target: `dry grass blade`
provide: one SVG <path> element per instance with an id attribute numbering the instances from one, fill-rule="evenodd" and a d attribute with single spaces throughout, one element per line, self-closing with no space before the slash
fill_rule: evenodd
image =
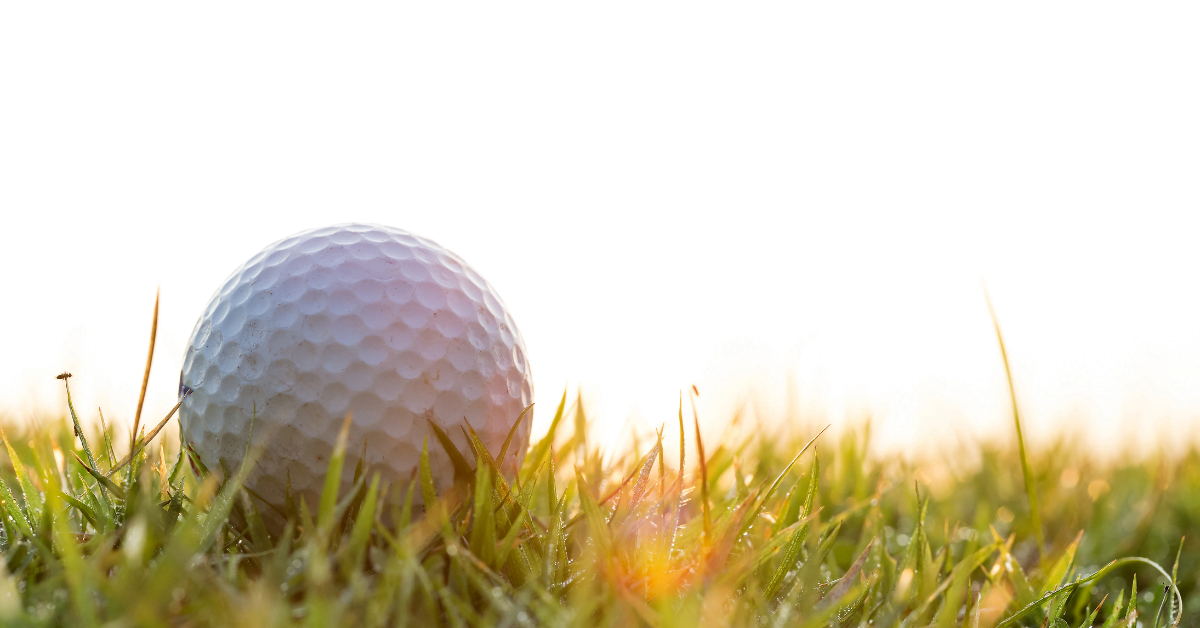
<path id="1" fill-rule="evenodd" d="M 705 568 L 708 573 L 717 573 L 722 570 L 738 538 L 738 531 L 741 527 L 751 506 L 759 495 L 757 489 L 750 492 L 737 507 L 725 532 L 719 542 L 710 549 L 706 562 Z"/>
<path id="2" fill-rule="evenodd" d="M 160 294 L 161 288 L 156 293 L 149 347 L 142 385 L 135 413 L 135 417 L 130 437 L 130 451 L 132 456 L 136 442 L 136 438 L 140 425 L 140 417 L 142 412 L 149 381 L 156 342 L 157 327 L 159 312 Z"/>
<path id="3" fill-rule="evenodd" d="M 837 603 L 849 592 L 860 572 L 876 540 L 872 538 L 848 571 L 841 577 L 837 584 L 822 600 L 823 604 Z"/>
<path id="4" fill-rule="evenodd" d="M 153 440 L 180 408 L 190 393 L 185 393 L 184 396 L 148 435 L 138 443 L 134 449 L 131 449 L 130 453 L 105 474 L 108 478 L 115 473 L 133 460 L 135 456 L 141 452 L 149 442 Z"/>

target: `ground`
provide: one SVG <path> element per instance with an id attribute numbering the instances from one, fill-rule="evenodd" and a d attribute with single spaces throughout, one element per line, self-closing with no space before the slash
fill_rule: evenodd
<path id="1" fill-rule="evenodd" d="M 718 443 L 700 443 L 693 416 L 680 410 L 684 442 L 652 441 L 606 456 L 587 440 L 586 408 L 564 398 L 549 434 L 530 446 L 519 474 L 494 468 L 504 452 L 488 452 L 477 439 L 473 451 L 454 452 L 458 476 L 453 489 L 437 495 L 426 463 L 413 481 L 384 487 L 370 469 L 358 469 L 355 490 L 339 496 L 332 481 L 318 503 L 288 503 L 286 529 L 271 531 L 263 523 L 261 501 L 240 486 L 240 463 L 222 471 L 205 469 L 194 456 L 158 439 L 121 467 L 111 433 L 76 438 L 71 416 L 6 434 L 1 514 L 0 624 L 7 626 L 139 626 L 408 625 L 493 626 L 519 625 L 788 626 L 965 626 L 970 628 L 1200 625 L 1197 570 L 1200 524 L 1200 453 L 1099 462 L 1069 442 L 1029 450 L 1027 460 L 1014 448 L 982 446 L 968 454 L 920 465 L 895 457 L 871 456 L 868 427 L 792 439 L 764 429 L 732 431 Z M 426 448 L 443 448 L 450 441 L 431 423 Z M 347 463 L 344 445 L 331 462 L 331 478 Z"/>

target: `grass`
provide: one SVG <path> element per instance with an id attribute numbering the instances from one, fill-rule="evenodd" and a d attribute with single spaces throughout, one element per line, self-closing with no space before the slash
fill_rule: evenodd
<path id="1" fill-rule="evenodd" d="M 492 453 L 472 432 L 469 451 L 457 451 L 446 434 L 432 422 L 415 477 L 392 486 L 357 463 L 351 492 L 340 495 L 338 478 L 356 446 L 342 429 L 318 504 L 287 498 L 286 527 L 271 530 L 260 513 L 265 506 L 241 484 L 257 452 L 227 468 L 210 470 L 185 447 L 168 448 L 157 435 L 179 408 L 129 444 L 129 454 L 118 460 L 115 430 L 103 426 L 88 439 L 79 421 L 63 374 L 70 419 L 37 422 L 17 439 L 4 434 L 0 484 L 0 626 L 587 626 L 800 626 L 814 628 L 1015 628 L 1157 628 L 1200 625 L 1200 546 L 1184 534 L 1200 532 L 1200 452 L 1103 464 L 1067 441 L 1027 452 L 1013 395 L 1016 447 L 981 445 L 972 464 L 958 456 L 924 468 L 895 457 L 870 457 L 869 425 L 843 431 L 837 439 L 815 432 L 798 442 L 761 429 L 704 446 L 692 403 L 689 429 L 680 397 L 678 456 L 663 438 L 605 456 L 586 439 L 589 419 L 581 401 L 568 406 L 565 392 L 547 434 L 528 448 L 522 469 L 497 469 L 513 442 Z M 444 448 L 455 464 L 454 487 L 438 495 L 428 460 L 432 448 Z"/>
<path id="2" fill-rule="evenodd" d="M 605 459 L 582 438 L 589 421 L 582 405 L 567 407 L 565 394 L 548 435 L 530 447 L 519 475 L 498 473 L 493 456 L 477 439 L 461 459 L 455 488 L 437 496 L 425 456 L 413 482 L 386 487 L 370 469 L 357 469 L 355 490 L 340 496 L 337 481 L 328 481 L 319 504 L 293 503 L 287 528 L 272 535 L 234 468 L 224 484 L 185 451 L 171 454 L 159 440 L 117 471 L 112 431 L 84 439 L 62 422 L 5 440 L 0 625 L 12 626 L 531 625 L 693 625 L 974 627 L 1197 626 L 1197 548 L 1183 533 L 1200 527 L 1200 455 L 1099 466 L 1064 442 L 1029 457 L 1030 480 L 1040 496 L 1045 552 L 1039 551 L 1018 451 L 984 447 L 977 465 L 941 467 L 949 476 L 927 485 L 915 480 L 923 472 L 900 460 L 868 457 L 868 429 L 846 431 L 837 441 L 782 442 L 768 434 L 732 439 L 704 448 L 680 405 L 679 425 L 691 427 L 675 458 L 660 437 L 644 449 Z M 348 463 L 344 437 L 331 461 L 331 479 Z M 692 455 L 701 463 L 680 476 L 679 460 Z M 413 504 L 418 493 L 431 505 L 427 510 Z M 436 432 L 425 448 L 442 446 Z"/>

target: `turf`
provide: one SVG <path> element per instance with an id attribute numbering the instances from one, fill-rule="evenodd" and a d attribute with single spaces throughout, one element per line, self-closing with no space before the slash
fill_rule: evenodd
<path id="1" fill-rule="evenodd" d="M 331 480 L 318 504 L 288 503 L 288 528 L 271 534 L 260 515 L 263 504 L 241 486 L 242 460 L 219 473 L 205 468 L 187 451 L 139 438 L 132 461 L 120 467 L 111 430 L 85 438 L 74 422 L 49 421 L 5 442 L 0 540 L 0 626 L 429 626 L 609 625 L 614 626 L 965 626 L 970 628 L 1199 625 L 1197 544 L 1183 535 L 1200 527 L 1200 457 L 1132 459 L 1103 467 L 1066 442 L 1039 450 L 981 447 L 976 462 L 917 468 L 899 459 L 870 457 L 868 428 L 800 442 L 761 432 L 704 444 L 684 402 L 676 420 L 686 437 L 676 444 L 657 440 L 605 457 L 586 440 L 587 409 L 563 396 L 548 435 L 529 447 L 521 472 L 500 473 L 481 441 L 462 453 L 454 489 L 436 494 L 426 458 L 413 481 L 386 487 L 371 469 L 357 469 L 354 491 L 341 495 Z M 344 439 L 331 460 L 331 479 L 348 463 Z M 444 446 L 433 428 L 426 448 Z"/>
<path id="2" fill-rule="evenodd" d="M 1 433 L 8 465 L 0 466 L 0 626 L 624 626 L 724 626 L 1044 628 L 1152 628 L 1200 625 L 1196 543 L 1183 536 L 1200 522 L 1200 452 L 1099 464 L 1088 452 L 1064 441 L 1031 455 L 1025 446 L 1015 392 L 1012 401 L 1016 445 L 1009 449 L 981 446 L 972 465 L 961 454 L 924 468 L 870 454 L 869 425 L 845 430 L 834 444 L 815 431 L 803 444 L 762 429 L 730 433 L 706 450 L 693 403 L 690 427 L 680 397 L 678 454 L 659 432 L 655 442 L 606 455 L 588 442 L 588 416 L 580 398 L 568 407 L 565 391 L 547 433 L 527 449 L 522 468 L 499 469 L 495 460 L 508 460 L 522 412 L 499 451 L 491 452 L 472 430 L 463 452 L 431 421 L 417 472 L 409 481 L 390 486 L 358 461 L 351 491 L 338 494 L 347 457 L 349 416 L 339 436 L 318 504 L 287 496 L 280 529 L 270 529 L 261 513 L 268 505 L 242 484 L 258 452 L 209 470 L 185 443 L 169 448 L 157 435 L 173 418 L 179 404 L 148 433 L 138 429 L 154 353 L 158 307 L 156 301 L 147 365 L 126 456 L 117 459 L 115 431 L 103 423 L 89 440 L 74 409 L 67 372 L 61 375 L 70 419 L 36 422 L 18 440 Z M 453 487 L 438 494 L 429 462 L 430 447 L 442 448 L 454 463 Z M 1009 364 L 997 323 L 1002 358 Z"/>

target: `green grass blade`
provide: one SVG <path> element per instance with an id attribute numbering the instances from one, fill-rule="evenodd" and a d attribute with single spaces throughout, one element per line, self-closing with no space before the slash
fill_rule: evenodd
<path id="1" fill-rule="evenodd" d="M 75 452 L 71 452 L 75 459 L 86 472 L 98 481 L 103 489 L 106 489 L 119 499 L 125 499 L 125 490 L 98 471 L 88 466 Z"/>
<path id="2" fill-rule="evenodd" d="M 63 373 L 58 376 L 64 383 L 68 405 L 69 413 L 72 418 L 75 436 L 79 439 L 89 464 L 91 468 L 96 469 L 97 465 L 91 451 L 74 408 L 69 388 L 69 383 L 70 373 Z"/>
<path id="3" fill-rule="evenodd" d="M 1158 572 L 1165 580 L 1170 581 L 1170 574 L 1159 564 L 1146 558 L 1134 556 L 1113 560 L 1094 573 L 1077 581 L 1059 588 L 1026 605 L 1013 614 L 996 624 L 995 628 L 1007 628 L 1015 624 L 1020 620 L 1040 607 L 1046 602 L 1060 594 L 1071 592 L 1089 583 L 1103 578 L 1116 569 L 1125 565 L 1140 564 L 1149 566 Z M 1136 616 L 1137 587 L 1136 573 L 1133 578 L 1130 601 L 1125 619 L 1127 621 Z M 1182 605 L 1182 596 L 1175 590 L 1176 602 Z"/>
<path id="4" fill-rule="evenodd" d="M 350 535 L 350 541 L 347 547 L 347 554 L 350 558 L 345 570 L 348 574 L 358 572 L 362 567 L 372 526 L 374 525 L 380 479 L 380 475 L 377 471 L 373 476 L 365 497 L 359 510 Z"/>
<path id="5" fill-rule="evenodd" d="M 337 437 L 326 474 L 319 504 L 317 525 L 321 528 L 328 530 L 332 524 L 332 517 L 334 508 L 338 501 L 338 494 L 341 481 L 341 474 L 344 463 L 350 426 L 352 420 L 351 415 L 347 414 Z"/>
<path id="6" fill-rule="evenodd" d="M 259 552 L 265 552 L 270 550 L 272 546 L 271 538 L 267 530 L 266 525 L 249 490 L 243 487 L 242 500 L 242 506 L 249 528 L 250 537 L 254 545 L 255 550 Z"/>
<path id="7" fill-rule="evenodd" d="M 612 553 L 613 540 L 605 517 L 602 513 L 590 488 L 585 481 L 581 470 L 576 466 L 576 483 L 578 487 L 580 505 L 587 522 L 588 528 L 601 556 L 608 556 Z"/>
<path id="8" fill-rule="evenodd" d="M 763 590 L 762 595 L 767 600 L 771 600 L 778 594 L 788 573 L 794 568 L 809 530 L 809 524 L 805 523 L 792 532 L 779 564 L 774 573 Z M 800 514 L 800 520 L 807 519 L 812 513 L 816 505 L 819 477 L 819 459 L 815 456 L 809 474 L 809 485 L 806 498 Z"/>
<path id="9" fill-rule="evenodd" d="M 1038 596 L 1042 596 L 1050 591 L 1061 587 L 1075 558 L 1077 549 L 1082 538 L 1083 533 L 1081 530 L 1073 542 L 1065 549 L 1063 553 L 1046 573 L 1045 580 L 1041 588 L 1038 592 Z"/>
<path id="10" fill-rule="evenodd" d="M 28 521 L 32 522 L 40 519 L 42 510 L 42 500 L 38 491 L 33 485 L 25 468 L 19 457 L 11 445 L 5 433 L 0 429 L 0 437 L 3 441 L 24 499 L 22 509 Z"/>
<path id="11" fill-rule="evenodd" d="M 85 561 L 75 537 L 68 527 L 68 516 L 59 497 L 58 487 L 52 484 L 47 487 L 46 514 L 51 523 L 55 547 L 59 550 L 64 574 L 75 617 L 74 625 L 88 627 L 96 625 L 94 591 L 91 580 L 94 573 L 89 564 Z"/>
<path id="12" fill-rule="evenodd" d="M 698 456 L 698 464 L 700 472 L 700 479 L 699 483 L 703 529 L 703 539 L 706 544 L 712 542 L 712 521 L 711 506 L 708 491 L 708 464 L 701 436 L 696 407 L 694 398 L 689 396 L 693 412 L 694 426 Z"/>
<path id="13" fill-rule="evenodd" d="M 477 464 L 473 509 L 473 521 L 470 534 L 470 551 L 488 566 L 495 565 L 495 551 L 496 545 L 495 522 L 492 499 L 493 489 L 491 475 L 491 468 L 485 464 Z"/>
<path id="14" fill-rule="evenodd" d="M 508 433 L 496 459 L 497 465 L 502 465 L 506 457 L 513 439 L 523 419 L 532 409 L 535 404 L 531 404 L 525 408 L 521 412 Z"/>
<path id="15" fill-rule="evenodd" d="M 1079 624 L 1076 628 L 1090 628 L 1095 625 L 1095 621 L 1106 599 L 1107 598 L 1102 598 L 1099 604 L 1097 604 L 1096 608 L 1090 612 L 1085 620 Z"/>
<path id="16" fill-rule="evenodd" d="M 422 452 L 419 463 L 419 476 L 424 506 L 428 509 L 433 505 L 436 500 L 436 494 L 430 462 L 428 447 L 428 440 L 426 436 L 423 442 Z"/>
<path id="17" fill-rule="evenodd" d="M 12 494 L 6 482 L 0 476 L 0 500 L 6 513 L 11 521 L 24 536 L 31 539 L 34 537 L 33 528 L 33 523 L 28 519 L 28 514 L 20 509 L 17 501 Z"/>
<path id="18" fill-rule="evenodd" d="M 1023 435 L 1012 373 L 998 319 L 990 299 L 985 290 L 985 297 L 995 330 L 1005 368 L 1017 438 L 1018 450 L 1024 479 L 1026 495 L 1030 505 L 1031 520 L 1040 553 L 1045 554 L 1045 547 L 1040 512 L 1034 478 L 1029 466 Z"/>
<path id="19" fill-rule="evenodd" d="M 397 529 L 402 530 L 408 527 L 412 523 L 412 518 L 415 488 L 418 482 L 410 480 L 401 511 L 397 519 Z"/>
<path id="20" fill-rule="evenodd" d="M 77 509 L 87 519 L 89 524 L 97 531 L 101 531 L 102 529 L 97 515 L 93 509 L 69 494 L 61 493 L 61 496 L 67 504 Z"/>
<path id="21" fill-rule="evenodd" d="M 739 535 L 745 532 L 748 527 L 753 524 L 758 515 L 763 509 L 769 499 L 773 496 L 779 485 L 787 474 L 798 460 L 827 429 L 831 426 L 827 424 L 817 435 L 810 439 L 772 483 L 752 513 L 745 521 Z"/>
<path id="22" fill-rule="evenodd" d="M 564 388 L 563 394 L 547 433 L 533 446 L 527 455 L 520 474 L 521 478 L 528 478 L 534 470 L 539 469 L 544 463 L 554 442 L 557 428 L 563 416 L 567 397 L 567 389 Z"/>
<path id="23" fill-rule="evenodd" d="M 1120 617 L 1122 606 L 1123 608 L 1124 591 L 1118 591 L 1118 595 L 1108 616 L 1102 626 L 1102 628 L 1114 628 Z"/>
<path id="24" fill-rule="evenodd" d="M 496 553 L 498 564 L 504 564 L 508 559 L 510 553 L 516 545 L 517 540 L 521 532 L 524 528 L 522 523 L 528 513 L 528 506 L 523 506 L 516 517 L 513 521 L 505 535 L 498 544 Z"/>
<path id="25" fill-rule="evenodd" d="M 427 421 L 438 441 L 449 456 L 453 465 L 455 482 L 465 482 L 474 476 L 474 472 L 470 465 L 442 428 L 431 419 Z"/>

